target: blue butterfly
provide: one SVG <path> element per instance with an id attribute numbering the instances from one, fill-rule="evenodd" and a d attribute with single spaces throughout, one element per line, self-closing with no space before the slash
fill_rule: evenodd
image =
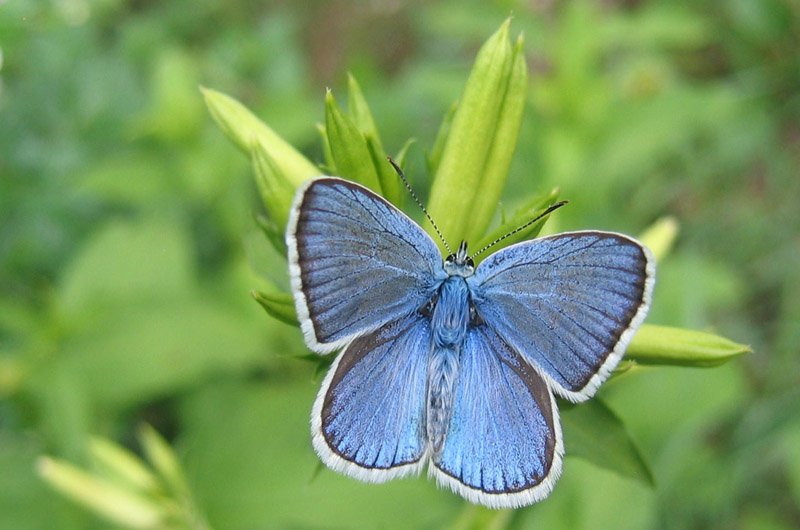
<path id="1" fill-rule="evenodd" d="M 286 236 L 291 280 L 297 313 L 308 348 L 321 354 L 342 350 L 329 369 L 313 406 L 311 421 L 312 443 L 322 462 L 334 470 L 363 481 L 378 482 L 419 473 L 427 465 L 429 475 L 469 501 L 493 508 L 516 508 L 542 500 L 550 493 L 562 469 L 563 441 L 555 395 L 577 403 L 591 397 L 616 366 L 648 310 L 654 283 L 654 260 L 648 249 L 629 237 L 614 233 L 593 231 L 565 233 L 515 244 L 490 255 L 476 269 L 463 241 L 457 252 L 443 260 L 433 240 L 411 219 L 386 200 L 359 184 L 333 177 L 314 178 L 299 189 L 290 213 Z"/>

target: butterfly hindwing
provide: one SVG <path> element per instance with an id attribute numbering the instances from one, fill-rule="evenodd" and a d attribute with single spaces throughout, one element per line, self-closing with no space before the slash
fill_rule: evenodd
<path id="1" fill-rule="evenodd" d="M 441 269 L 441 256 L 435 244 L 421 228 L 398 209 L 376 194 L 358 184 L 332 177 L 321 177 L 310 181 L 298 191 L 290 213 L 286 239 L 288 250 L 291 278 L 298 316 L 309 348 L 321 353 L 328 353 L 344 346 L 354 337 L 415 311 L 430 297 L 437 277 L 444 275 Z"/>
<path id="2" fill-rule="evenodd" d="M 649 251 L 637 242 L 620 234 L 601 232 L 575 232 L 556 235 L 514 245 L 491 255 L 478 266 L 474 276 L 468 279 L 472 287 L 476 308 L 482 319 L 530 362 L 541 369 L 559 395 L 574 401 L 582 401 L 592 396 L 620 360 L 633 334 L 643 320 L 649 307 L 654 281 L 654 261 Z"/>
<path id="3" fill-rule="evenodd" d="M 418 471 L 424 465 L 426 446 L 424 415 L 427 367 L 431 339 L 429 321 L 420 314 L 415 313 L 355 339 L 336 359 L 323 383 L 312 412 L 312 433 L 314 447 L 325 464 L 336 470 L 362 480 L 379 482 Z"/>
<path id="4" fill-rule="evenodd" d="M 542 499 L 548 495 L 560 474 L 563 450 L 560 425 L 555 400 L 545 380 L 488 326 L 480 325 L 470 329 L 461 351 L 453 409 L 445 443 L 441 451 L 432 456 L 431 472 L 439 482 L 471 501 L 495 508 L 520 507 Z"/>

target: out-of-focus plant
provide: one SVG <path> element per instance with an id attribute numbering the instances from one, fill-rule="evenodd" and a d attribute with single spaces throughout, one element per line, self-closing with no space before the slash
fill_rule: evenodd
<path id="1" fill-rule="evenodd" d="M 121 446 L 102 437 L 90 440 L 88 450 L 92 465 L 90 470 L 83 469 L 64 461 L 46 456 L 40 457 L 37 463 L 37 472 L 49 485 L 67 497 L 91 510 L 108 521 L 125 528 L 140 530 L 211 530 L 193 500 L 181 467 L 173 450 L 163 438 L 150 426 L 144 424 L 139 433 L 139 440 L 145 455 L 146 462 Z"/>
<path id="2" fill-rule="evenodd" d="M 427 205 L 450 242 L 466 238 L 478 248 L 517 227 L 522 226 L 558 198 L 559 189 L 519 198 L 519 207 L 493 224 L 499 199 L 509 177 L 529 87 L 522 37 L 511 42 L 507 20 L 480 50 L 461 97 L 444 118 L 437 138 L 428 152 L 428 169 L 433 180 Z M 266 215 L 256 214 L 256 221 L 277 254 L 285 255 L 283 236 L 293 195 L 298 185 L 317 174 L 333 174 L 363 183 L 402 208 L 406 194 L 386 159 L 387 149 L 380 137 L 372 112 L 354 76 L 349 76 L 346 112 L 329 91 L 325 96 L 324 124 L 319 126 L 326 169 L 320 169 L 234 98 L 208 88 L 201 89 L 210 113 L 225 134 L 249 158 Z M 149 465 L 106 440 L 95 440 L 88 451 L 97 464 L 97 471 L 88 472 L 60 460 L 44 457 L 37 466 L 41 475 L 59 491 L 119 525 L 135 528 L 204 528 L 173 457 L 159 458 L 142 438 Z M 624 476 L 652 485 L 653 477 L 649 465 L 622 420 L 599 398 L 578 406 L 566 406 L 562 415 L 568 455 L 576 455 Z M 706 332 L 644 324 L 640 328 L 618 373 L 639 365 L 667 365 L 701 367 L 718 365 L 750 351 L 748 347 Z M 270 316 L 290 324 L 297 323 L 291 294 L 274 284 L 251 294 Z M 657 220 L 640 238 L 653 250 L 659 262 L 667 259 L 679 226 L 674 219 Z M 488 520 L 501 529 L 510 518 L 502 513 L 489 515 L 481 508 L 467 507 L 455 527 L 476 529 L 478 522 Z M 536 236 L 543 227 L 543 220 L 503 241 L 500 246 Z M 393 157 L 403 167 L 410 140 Z M 162 456 L 172 454 L 162 442 Z M 555 134 L 554 145 L 563 136 Z"/>

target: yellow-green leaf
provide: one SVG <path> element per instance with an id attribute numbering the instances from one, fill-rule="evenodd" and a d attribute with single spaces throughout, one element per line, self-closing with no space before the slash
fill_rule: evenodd
<path id="1" fill-rule="evenodd" d="M 360 183 L 381 194 L 381 190 L 377 173 L 368 149 L 365 138 L 352 121 L 339 107 L 330 91 L 326 93 L 325 108 L 325 128 L 332 156 L 339 176 Z"/>

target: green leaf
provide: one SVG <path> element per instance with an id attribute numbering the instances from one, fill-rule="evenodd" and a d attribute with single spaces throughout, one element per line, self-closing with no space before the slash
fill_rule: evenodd
<path id="1" fill-rule="evenodd" d="M 59 310 L 70 321 L 77 319 L 87 311 L 104 311 L 109 304 L 131 304 L 138 301 L 182 295 L 190 289 L 193 270 L 188 234 L 180 226 L 165 220 L 152 219 L 133 223 L 111 222 L 101 228 L 91 237 L 74 260 L 66 266 L 59 289 Z"/>
<path id="2" fill-rule="evenodd" d="M 378 193 L 382 193 L 376 170 L 363 135 L 348 116 L 344 114 L 336 102 L 331 92 L 327 91 L 325 103 L 325 128 L 333 160 L 339 176 L 362 184 Z"/>
<path id="3" fill-rule="evenodd" d="M 401 206 L 405 196 L 402 192 L 401 187 L 401 180 L 392 166 L 387 159 L 387 155 L 378 142 L 369 135 L 365 135 L 365 138 L 370 156 L 379 179 L 383 195 L 388 200 L 399 207 Z"/>
<path id="4" fill-rule="evenodd" d="M 281 230 L 273 220 L 265 216 L 257 214 L 253 216 L 256 223 L 278 254 L 285 257 L 287 252 L 284 235 L 285 229 Z"/>
<path id="5" fill-rule="evenodd" d="M 254 141 L 262 144 L 272 157 L 287 179 L 296 187 L 310 178 L 321 174 L 318 168 L 312 164 L 309 160 L 254 115 L 242 104 L 229 96 L 213 90 L 200 87 L 211 115 L 226 136 L 241 150 L 249 155 Z"/>
<path id="6" fill-rule="evenodd" d="M 138 120 L 137 129 L 146 134 L 154 134 L 167 141 L 175 141 L 185 139 L 198 131 L 205 115 L 202 103 L 196 96 L 196 85 L 199 74 L 197 57 L 184 48 L 176 47 L 165 47 L 158 50 L 152 75 L 150 91 L 152 95 L 152 102 L 148 111 Z"/>
<path id="7" fill-rule="evenodd" d="M 149 425 L 143 424 L 140 428 L 138 434 L 139 440 L 146 458 L 161 477 L 175 497 L 180 499 L 189 497 L 189 490 L 184 473 L 173 449 L 156 430 Z"/>
<path id="8" fill-rule="evenodd" d="M 739 344 L 720 336 L 705 332 L 655 325 L 642 325 L 635 335 L 626 352 L 626 358 L 643 364 L 662 365 L 673 365 L 695 367 L 710 367 L 717 366 L 743 354 L 752 353 L 752 349 L 748 346 Z"/>
<path id="9" fill-rule="evenodd" d="M 288 293 L 267 293 L 256 290 L 252 290 L 251 295 L 262 307 L 269 315 L 287 324 L 295 326 L 299 325 L 295 310 L 294 300 L 292 294 Z"/>
<path id="10" fill-rule="evenodd" d="M 453 121 L 433 183 L 428 208 L 432 217 L 438 220 L 440 228 L 446 240 L 455 246 L 470 232 L 483 231 L 485 227 L 472 228 L 472 208 L 476 196 L 484 192 L 479 187 L 498 124 L 514 56 L 508 36 L 510 19 L 507 19 L 498 30 L 480 49 L 454 116 Z"/>
<path id="11" fill-rule="evenodd" d="M 402 169 L 404 169 L 407 153 L 411 145 L 416 142 L 416 138 L 409 138 L 401 148 L 398 152 L 394 159 L 395 163 Z"/>
<path id="12" fill-rule="evenodd" d="M 336 175 L 338 174 L 328 138 L 325 126 L 321 124 L 317 124 L 317 130 L 321 138 L 325 162 L 324 169 L 328 175 Z"/>
<path id="13" fill-rule="evenodd" d="M 352 74 L 348 73 L 348 112 L 357 128 L 363 135 L 380 183 L 382 196 L 394 204 L 400 206 L 403 198 L 400 181 L 396 173 L 387 160 L 387 155 L 383 146 L 371 111 L 356 80 Z"/>
<path id="14" fill-rule="evenodd" d="M 520 228 L 543 213 L 547 208 L 555 203 L 560 191 L 557 187 L 549 192 L 537 196 L 530 200 L 516 211 L 513 216 L 481 239 L 472 251 L 475 252 Z M 536 237 L 547 220 L 549 216 L 545 216 L 538 221 L 498 242 L 491 248 L 495 252 L 509 245 Z"/>
<path id="15" fill-rule="evenodd" d="M 119 410 L 173 394 L 207 379 L 229 373 L 239 373 L 249 367 L 262 366 L 265 361 L 263 337 L 252 331 L 252 321 L 232 311 L 230 305 L 216 300 L 186 297 L 156 301 L 148 304 L 134 304 L 129 307 L 117 306 L 107 312 L 89 329 L 66 342 L 59 353 L 67 367 L 78 377 L 82 389 L 106 411 Z M 272 333 L 277 336 L 281 330 L 275 328 Z"/>
<path id="16" fill-rule="evenodd" d="M 372 113 L 354 76 L 348 72 L 348 112 L 357 128 L 365 135 L 370 135 L 376 140 L 379 145 L 381 144 L 378 130 L 374 121 Z"/>
<path id="17" fill-rule="evenodd" d="M 600 467 L 616 472 L 625 477 L 633 478 L 651 486 L 655 486 L 655 480 L 648 464 L 620 418 L 597 397 L 586 402 L 577 405 L 564 402 L 560 403 L 562 424 L 566 454 L 581 457 Z"/>

